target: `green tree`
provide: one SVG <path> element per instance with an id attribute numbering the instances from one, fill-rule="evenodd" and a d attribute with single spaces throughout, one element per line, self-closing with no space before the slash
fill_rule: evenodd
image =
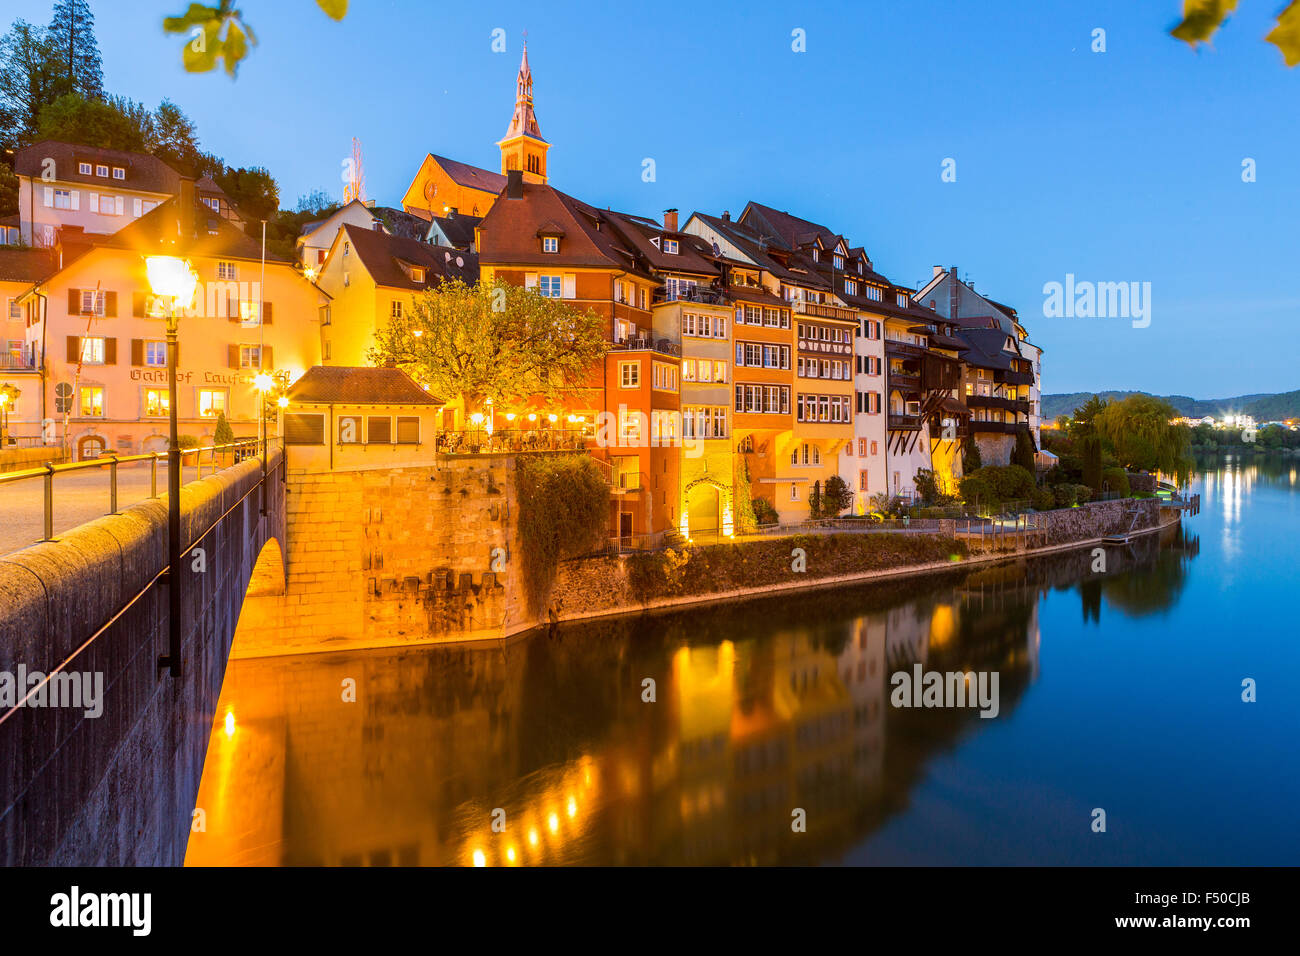
<path id="1" fill-rule="evenodd" d="M 17 176 L 12 167 L 0 158 L 0 217 L 12 215 L 19 211 L 18 199 L 19 195 L 19 185 Z"/>
<path id="2" fill-rule="evenodd" d="M 141 128 L 142 116 L 124 111 L 116 102 L 87 98 L 79 93 L 66 93 L 42 109 L 36 138 L 63 141 L 101 148 L 141 152 L 147 149 L 146 130 Z"/>
<path id="3" fill-rule="evenodd" d="M 835 517 L 852 505 L 854 495 L 852 490 L 841 476 L 835 474 L 828 478 L 825 485 L 822 502 L 822 514 L 826 517 Z"/>
<path id="4" fill-rule="evenodd" d="M 218 412 L 218 415 L 214 430 L 213 444 L 217 446 L 232 444 L 235 439 L 233 431 L 226 418 L 223 412 Z"/>
<path id="5" fill-rule="evenodd" d="M 733 481 L 733 529 L 736 534 L 750 534 L 756 529 L 757 521 L 753 505 L 753 497 L 747 455 L 739 454 L 736 462 Z"/>
<path id="6" fill-rule="evenodd" d="M 466 412 L 480 409 L 488 398 L 499 406 L 519 405 L 535 397 L 554 405 L 586 388 L 592 370 L 607 350 L 603 319 L 593 311 L 580 312 L 561 300 L 545 297 L 531 290 L 503 283 L 469 285 L 454 279 L 413 296 L 409 307 L 378 330 L 369 356 L 377 365 L 396 364 L 444 399 L 460 399 Z"/>
<path id="7" fill-rule="evenodd" d="M 820 481 L 815 481 L 809 494 L 809 516 L 814 519 L 819 518 L 823 516 L 823 505 Z"/>
<path id="8" fill-rule="evenodd" d="M 1190 452 L 1191 433 L 1188 427 L 1171 423 L 1177 412 L 1168 402 L 1150 395 L 1134 394 L 1108 405 L 1097 415 L 1095 424 L 1098 435 L 1112 447 L 1120 465 L 1131 470 L 1159 471 L 1176 477 L 1180 483 L 1189 478 L 1193 463 Z"/>
<path id="9" fill-rule="evenodd" d="M 1169 33 L 1195 48 L 1200 42 L 1208 42 L 1238 5 L 1238 0 L 1184 0 L 1183 6 L 1184 18 Z M 1288 68 L 1300 62 L 1300 0 L 1293 0 L 1278 15 L 1274 29 L 1264 38 L 1281 50 Z"/>
<path id="10" fill-rule="evenodd" d="M 103 94 L 101 57 L 94 31 L 94 17 L 86 0 L 55 0 L 52 20 L 48 29 L 50 38 L 57 50 L 62 69 L 58 87 L 61 94 L 76 93 L 87 99 L 99 99 Z"/>
<path id="11" fill-rule="evenodd" d="M 968 437 L 964 443 L 962 449 L 962 472 L 968 474 L 982 467 L 982 460 L 977 441 L 972 437 Z"/>
<path id="12" fill-rule="evenodd" d="M 1015 446 L 1011 458 L 1011 463 L 1019 465 L 1024 468 L 1033 475 L 1036 465 L 1035 457 L 1037 452 L 1032 435 L 1028 430 L 1018 430 L 1015 439 Z"/>
<path id="13" fill-rule="evenodd" d="M 1100 490 L 1102 478 L 1103 456 L 1106 445 L 1106 437 L 1099 431 L 1098 420 L 1108 406 L 1105 400 L 1094 394 L 1082 405 L 1076 408 L 1067 429 L 1081 462 L 1083 483 L 1096 490 Z"/>
<path id="14" fill-rule="evenodd" d="M 206 158 L 198 148 L 198 136 L 196 126 L 177 105 L 165 98 L 154 113 L 154 137 L 148 151 L 185 175 L 200 175 Z"/>
<path id="15" fill-rule="evenodd" d="M 57 58 L 56 45 L 47 29 L 18 19 L 0 39 L 0 123 L 3 129 L 0 135 L 4 145 L 10 147 L 25 145 L 35 139 L 42 109 L 55 100 L 60 92 L 59 82 L 62 70 Z"/>

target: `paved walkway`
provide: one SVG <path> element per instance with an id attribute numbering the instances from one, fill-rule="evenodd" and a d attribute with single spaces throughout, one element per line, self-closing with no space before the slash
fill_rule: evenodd
<path id="1" fill-rule="evenodd" d="M 110 512 L 110 468 L 101 468 L 56 475 L 54 479 L 54 531 L 57 535 Z M 0 556 L 37 543 L 44 535 L 44 481 L 38 478 L 0 485 Z M 150 497 L 150 462 L 134 462 L 118 465 L 118 509 L 122 510 Z M 164 461 L 158 464 L 157 484 L 160 494 L 165 493 L 167 485 L 167 468 Z M 183 479 L 194 480 L 196 469 L 189 467 L 183 473 Z"/>

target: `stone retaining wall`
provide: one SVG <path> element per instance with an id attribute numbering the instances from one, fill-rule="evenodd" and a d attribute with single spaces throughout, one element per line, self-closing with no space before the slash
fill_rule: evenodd
<path id="1" fill-rule="evenodd" d="M 30 447 L 11 447 L 0 450 L 0 473 L 32 469 L 42 467 L 48 463 L 56 464 L 65 460 L 61 447 L 32 446 Z"/>

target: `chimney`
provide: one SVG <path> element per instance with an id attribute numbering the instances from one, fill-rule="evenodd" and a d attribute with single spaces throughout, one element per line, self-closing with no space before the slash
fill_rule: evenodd
<path id="1" fill-rule="evenodd" d="M 959 306 L 960 300 L 958 280 L 958 271 L 955 265 L 950 268 L 951 279 L 949 297 L 949 312 L 948 317 L 954 319 L 958 317 L 960 310 Z"/>
<path id="2" fill-rule="evenodd" d="M 664 211 L 664 227 L 665 231 L 673 233 L 678 232 L 678 211 L 675 207 Z"/>
<path id="3" fill-rule="evenodd" d="M 936 278 L 943 274 L 944 270 L 942 266 L 938 265 L 934 265 L 932 278 Z"/>
<path id="4" fill-rule="evenodd" d="M 522 199 L 523 195 L 523 171 L 513 169 L 507 171 L 507 180 L 506 195 L 508 199 Z"/>
<path id="5" fill-rule="evenodd" d="M 730 213 L 728 210 L 724 210 L 722 214 L 722 220 L 729 222 L 731 219 Z"/>
<path id="6" fill-rule="evenodd" d="M 178 235 L 185 238 L 192 238 L 195 234 L 195 181 L 192 177 L 180 176 L 177 216 L 177 223 Z"/>

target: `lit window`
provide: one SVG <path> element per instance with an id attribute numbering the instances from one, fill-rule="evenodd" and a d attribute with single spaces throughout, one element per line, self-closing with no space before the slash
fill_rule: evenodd
<path id="1" fill-rule="evenodd" d="M 83 364 L 104 364 L 105 358 L 105 339 L 101 337 L 86 337 L 81 340 L 81 360 Z"/>
<path id="2" fill-rule="evenodd" d="M 146 417 L 163 417 L 167 415 L 169 410 L 169 398 L 167 389 L 145 389 L 145 409 L 144 413 Z"/>
<path id="3" fill-rule="evenodd" d="M 417 267 L 412 267 L 411 277 L 413 282 L 422 283 L 425 281 L 425 269 Z"/>
<path id="4" fill-rule="evenodd" d="M 81 386 L 80 391 L 80 411 L 81 417 L 104 417 L 104 388 L 97 386 Z"/>
<path id="5" fill-rule="evenodd" d="M 204 389 L 199 391 L 198 396 L 199 416 L 204 417 L 215 417 L 219 413 L 225 413 L 227 406 L 227 393 L 225 389 L 211 390 Z"/>
<path id="6" fill-rule="evenodd" d="M 639 388 L 639 376 L 640 364 L 636 362 L 622 362 L 620 365 L 620 384 L 622 388 Z"/>

